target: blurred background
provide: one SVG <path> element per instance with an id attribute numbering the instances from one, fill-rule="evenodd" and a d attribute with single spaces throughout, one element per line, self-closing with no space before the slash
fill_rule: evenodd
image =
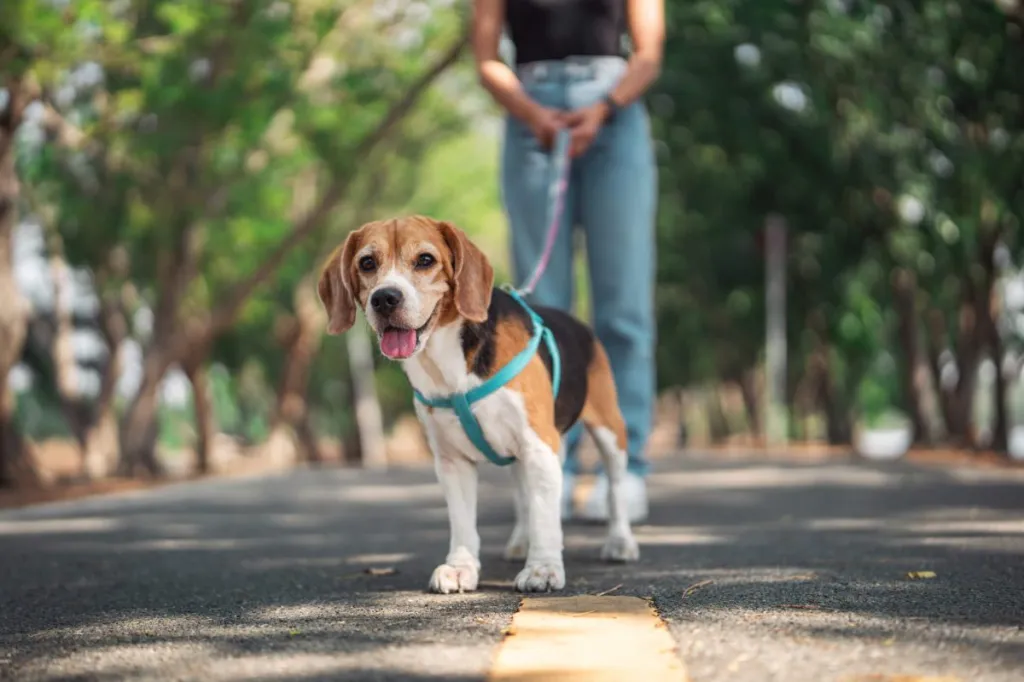
<path id="1" fill-rule="evenodd" d="M 500 282 L 507 281 L 506 227 L 497 192 L 500 114 L 477 82 L 465 37 L 469 8 L 462 0 L 3 0 L 0 14 L 0 484 L 19 491 L 295 466 L 300 463 L 388 465 L 429 460 L 399 366 L 382 361 L 365 329 L 329 338 L 315 288 L 321 262 L 350 230 L 369 219 L 413 211 L 454 221 L 491 255 Z M 648 97 L 660 166 L 657 291 L 659 408 L 652 455 L 669 456 L 681 447 L 757 448 L 785 444 L 900 455 L 910 448 L 1024 455 L 1024 237 L 1024 5 L 1018 0 L 868 2 L 860 0 L 666 0 L 668 36 L 662 77 Z M 582 260 L 580 315 L 589 311 Z"/>

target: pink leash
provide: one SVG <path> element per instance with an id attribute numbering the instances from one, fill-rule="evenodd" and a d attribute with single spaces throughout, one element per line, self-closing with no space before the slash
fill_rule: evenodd
<path id="1" fill-rule="evenodd" d="M 533 272 L 525 284 L 519 289 L 519 293 L 525 296 L 532 294 L 533 290 L 545 271 L 551 256 L 564 209 L 570 164 L 569 155 L 570 132 L 563 128 L 556 135 L 553 154 L 555 161 L 553 176 L 550 183 L 548 205 L 548 227 L 545 245 L 541 256 Z"/>

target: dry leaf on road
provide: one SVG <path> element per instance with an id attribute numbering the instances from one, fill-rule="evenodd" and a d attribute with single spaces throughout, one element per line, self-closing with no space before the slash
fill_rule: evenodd
<path id="1" fill-rule="evenodd" d="M 366 573 L 372 576 L 388 576 L 393 575 L 397 573 L 396 569 L 392 567 L 372 567 L 366 569 Z"/>
<path id="2" fill-rule="evenodd" d="M 709 580 L 700 581 L 690 586 L 684 591 L 683 596 L 685 598 L 689 596 L 698 590 L 702 588 L 710 585 L 714 583 L 714 581 L 709 579 Z"/>
<path id="3" fill-rule="evenodd" d="M 624 585 L 621 583 L 611 588 L 596 594 L 595 596 L 605 596 L 617 590 Z"/>

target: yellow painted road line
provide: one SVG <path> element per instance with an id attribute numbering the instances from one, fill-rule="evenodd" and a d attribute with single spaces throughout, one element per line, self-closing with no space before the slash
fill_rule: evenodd
<path id="1" fill-rule="evenodd" d="M 636 597 L 621 596 L 525 597 L 502 643 L 488 679 L 492 682 L 669 682 L 684 682 L 688 679 L 683 665 L 676 654 L 676 645 L 664 623 L 647 601 Z"/>

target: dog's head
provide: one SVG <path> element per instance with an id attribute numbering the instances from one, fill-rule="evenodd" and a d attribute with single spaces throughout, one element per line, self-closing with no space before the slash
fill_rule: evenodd
<path id="1" fill-rule="evenodd" d="M 462 319 L 472 322 L 483 322 L 487 317 L 493 284 L 493 270 L 484 254 L 454 225 L 419 215 L 368 223 L 350 234 L 327 260 L 319 281 L 318 294 L 329 316 L 327 330 L 329 334 L 342 334 L 354 325 L 357 306 L 363 309 L 370 324 L 377 334 L 382 353 L 390 359 L 407 359 L 419 351 L 436 328 Z"/>

